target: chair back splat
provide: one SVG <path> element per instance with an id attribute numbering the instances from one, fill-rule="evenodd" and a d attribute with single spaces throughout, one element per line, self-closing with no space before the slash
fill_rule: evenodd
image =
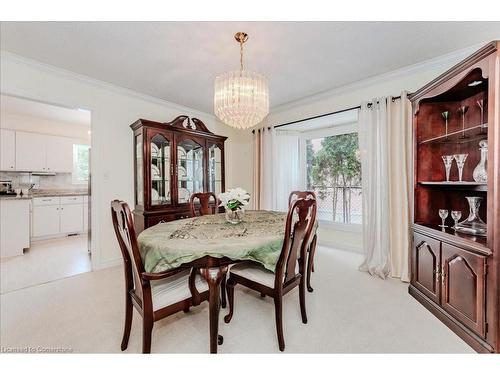
<path id="1" fill-rule="evenodd" d="M 306 199 L 302 198 L 297 199 L 292 202 L 287 215 L 283 247 L 277 263 L 276 270 L 275 287 L 281 287 L 282 283 L 286 284 L 297 276 L 296 267 L 298 260 L 301 260 L 299 267 L 299 273 L 303 274 L 307 248 L 313 228 L 315 223 L 317 206 L 314 198 L 310 197 Z"/>
<path id="2" fill-rule="evenodd" d="M 111 202 L 111 210 L 113 225 L 119 244 L 124 262 L 126 286 L 127 291 L 132 291 L 136 285 L 135 292 L 142 300 L 141 274 L 145 272 L 142 260 L 140 254 L 136 234 L 130 209 L 127 203 L 119 200 L 115 200 Z"/>
<path id="3" fill-rule="evenodd" d="M 213 192 L 209 192 L 205 193 L 195 193 L 191 195 L 190 200 L 190 208 L 192 217 L 208 215 L 214 214 L 218 212 L 219 201 L 216 196 Z M 199 209 L 197 215 L 196 208 L 196 200 L 200 201 L 199 202 Z"/>

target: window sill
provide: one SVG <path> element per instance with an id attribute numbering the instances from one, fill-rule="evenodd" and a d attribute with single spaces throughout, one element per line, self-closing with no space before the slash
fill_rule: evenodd
<path id="1" fill-rule="evenodd" d="M 333 230 L 343 231 L 348 232 L 361 233 L 362 231 L 362 225 L 360 224 L 355 224 L 337 223 L 329 221 L 321 220 L 319 220 L 320 227 L 323 228 Z"/>

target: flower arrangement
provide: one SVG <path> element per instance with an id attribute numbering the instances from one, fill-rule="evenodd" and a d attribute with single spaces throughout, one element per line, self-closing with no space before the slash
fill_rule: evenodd
<path id="1" fill-rule="evenodd" d="M 248 192 L 241 188 L 234 188 L 230 189 L 226 192 L 219 194 L 218 198 L 220 201 L 220 207 L 224 207 L 226 211 L 226 220 L 232 224 L 236 224 L 242 221 L 244 216 L 244 206 L 248 205 L 250 198 L 250 196 Z"/>

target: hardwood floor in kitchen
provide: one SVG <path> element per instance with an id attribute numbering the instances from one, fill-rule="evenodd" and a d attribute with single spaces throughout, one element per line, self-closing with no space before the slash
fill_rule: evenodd
<path id="1" fill-rule="evenodd" d="M 28 287 L 38 285 L 83 273 L 91 271 L 91 262 L 87 244 L 87 234 L 33 242 L 31 248 L 25 251 L 24 255 L 2 259 L 0 263 L 0 293 L 3 294 Z"/>

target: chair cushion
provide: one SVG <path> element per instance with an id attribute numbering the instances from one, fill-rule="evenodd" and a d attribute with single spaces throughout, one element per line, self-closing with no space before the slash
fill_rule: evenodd
<path id="1" fill-rule="evenodd" d="M 189 287 L 189 277 L 190 271 L 188 268 L 187 270 L 174 275 L 165 279 L 151 281 L 152 301 L 154 311 L 187 299 L 192 297 Z M 198 274 L 195 279 L 195 284 L 197 289 L 200 293 L 208 290 L 208 285 L 202 276 Z"/>
<path id="2" fill-rule="evenodd" d="M 249 263 L 243 262 L 245 263 L 238 263 L 231 267 L 230 272 L 247 279 L 269 287 L 274 289 L 275 278 L 275 274 L 262 266 L 255 264 Z"/>

